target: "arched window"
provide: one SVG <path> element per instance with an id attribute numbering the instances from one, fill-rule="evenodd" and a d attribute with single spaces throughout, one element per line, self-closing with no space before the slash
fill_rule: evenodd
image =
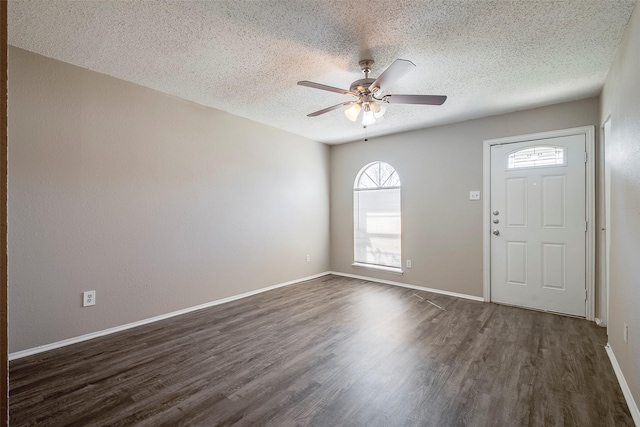
<path id="1" fill-rule="evenodd" d="M 393 167 L 386 163 L 377 161 L 366 165 L 357 175 L 354 186 L 354 265 L 378 268 L 394 271 L 400 271 L 401 265 L 401 184 L 399 176 Z"/>

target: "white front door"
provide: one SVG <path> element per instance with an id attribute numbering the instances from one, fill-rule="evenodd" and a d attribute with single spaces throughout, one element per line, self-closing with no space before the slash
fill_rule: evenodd
<path id="1" fill-rule="evenodd" d="M 491 146 L 491 245 L 491 272 L 490 281 L 492 301 L 578 316 L 585 316 L 586 284 L 586 153 L 585 134 L 560 137 Z"/>

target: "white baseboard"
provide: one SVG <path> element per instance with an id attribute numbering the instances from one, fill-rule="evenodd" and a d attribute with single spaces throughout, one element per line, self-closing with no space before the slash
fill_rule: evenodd
<path id="1" fill-rule="evenodd" d="M 635 401 L 628 385 L 611 347 L 608 343 L 605 347 L 605 349 L 608 355 L 617 378 L 628 406 L 631 414 L 636 426 L 640 426 L 640 411 Z"/>
<path id="2" fill-rule="evenodd" d="M 354 278 L 369 281 L 412 289 L 446 295 L 455 297 L 477 301 L 484 302 L 484 298 L 470 295 L 453 292 L 430 288 L 398 282 L 386 280 L 363 276 L 344 273 L 340 272 L 333 271 L 329 274 L 346 277 Z"/>
<path id="3" fill-rule="evenodd" d="M 7 356 L 9 361 L 48 351 L 103 336 L 162 320 L 206 308 L 222 304 L 244 298 L 278 288 L 296 284 L 331 274 L 331 272 L 327 271 L 318 274 L 274 285 L 202 304 L 134 322 L 79 336 L 12 353 Z"/>

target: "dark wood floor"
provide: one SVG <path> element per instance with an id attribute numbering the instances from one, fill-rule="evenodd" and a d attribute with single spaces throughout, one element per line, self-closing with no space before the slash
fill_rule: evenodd
<path id="1" fill-rule="evenodd" d="M 10 426 L 43 425 L 129 425 L 156 426 L 161 425 L 392 426 L 634 426 L 603 345 L 607 344 L 605 330 L 588 321 L 327 275 L 319 279 L 283 288 L 16 361 L 10 363 Z"/>

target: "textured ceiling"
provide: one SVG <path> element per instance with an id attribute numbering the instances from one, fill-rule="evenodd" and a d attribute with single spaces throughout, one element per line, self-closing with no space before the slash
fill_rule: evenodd
<path id="1" fill-rule="evenodd" d="M 374 58 L 372 77 L 376 77 L 397 58 L 409 59 L 418 66 L 389 89 L 388 93 L 449 95 L 444 106 L 389 105 L 384 119 L 367 128 L 370 137 L 594 96 L 599 93 L 636 0 L 496 1 L 469 0 L 379 1 L 134 1 L 10 1 L 9 6 L 9 44 L 31 51 L 200 103 L 322 142 L 335 143 L 357 140 L 365 136 L 361 124 L 348 121 L 341 109 L 310 119 L 305 114 L 345 101 L 350 97 L 295 85 L 301 79 L 349 89 L 350 82 L 363 77 L 358 66 L 359 59 Z"/>

